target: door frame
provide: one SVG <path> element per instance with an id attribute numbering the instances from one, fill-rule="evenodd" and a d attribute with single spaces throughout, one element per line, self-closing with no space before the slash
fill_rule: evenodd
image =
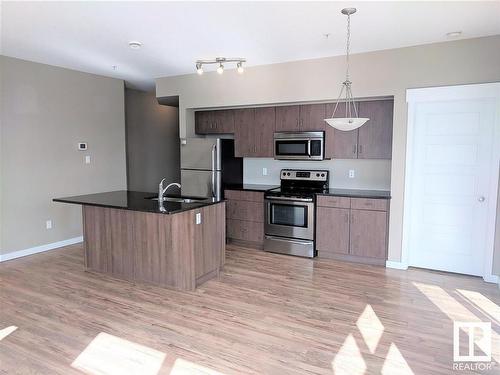
<path id="1" fill-rule="evenodd" d="M 488 193 L 487 210 L 487 232 L 483 278 L 485 282 L 499 283 L 499 277 L 492 273 L 494 250 L 496 215 L 500 166 L 500 82 L 450 86 L 406 89 L 406 100 L 408 107 L 406 147 L 405 184 L 403 216 L 403 229 L 401 263 L 408 268 L 410 251 L 409 244 L 409 236 L 411 224 L 411 214 L 412 204 L 411 200 L 413 183 L 414 169 L 413 159 L 414 149 L 415 119 L 416 105 L 423 102 L 444 101 L 491 98 L 496 100 L 496 108 L 492 157 L 490 164 L 490 175 L 494 177 L 491 179 Z"/>

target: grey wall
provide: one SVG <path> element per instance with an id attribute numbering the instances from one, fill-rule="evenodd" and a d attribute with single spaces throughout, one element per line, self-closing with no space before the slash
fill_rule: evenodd
<path id="1" fill-rule="evenodd" d="M 354 95 L 359 98 L 364 97 L 394 96 L 393 158 L 391 168 L 391 211 L 389 229 L 389 261 L 400 261 L 402 244 L 407 117 L 406 89 L 411 88 L 500 81 L 500 36 L 480 38 L 357 54 L 351 55 L 351 74 Z M 336 99 L 345 73 L 345 56 L 336 57 L 250 67 L 241 75 L 228 68 L 222 76 L 211 72 L 200 76 L 196 74 L 158 78 L 156 82 L 157 97 L 179 95 L 180 109 L 180 137 L 194 134 L 193 108 L 225 107 L 296 102 L 310 102 Z"/>
<path id="2" fill-rule="evenodd" d="M 82 234 L 80 206 L 51 202 L 52 198 L 57 197 L 121 189 L 126 189 L 124 94 L 124 81 L 1 56 L 0 74 L 2 78 L 0 90 L 1 118 L 0 142 L 1 162 L 1 236 L 0 253 L 3 254 L 76 237 Z M 84 152 L 76 150 L 79 141 L 88 142 L 88 151 Z M 53 229 L 46 230 L 47 219 L 53 219 Z M 84 164 L 85 155 L 91 155 L 91 164 Z"/>
<path id="3" fill-rule="evenodd" d="M 156 192 L 161 179 L 165 177 L 169 182 L 180 181 L 180 151 L 179 132 L 178 109 L 174 107 L 159 105 L 154 92 L 149 93 L 127 89 L 125 94 L 126 100 L 126 111 L 127 169 L 128 189 L 133 190 Z"/>

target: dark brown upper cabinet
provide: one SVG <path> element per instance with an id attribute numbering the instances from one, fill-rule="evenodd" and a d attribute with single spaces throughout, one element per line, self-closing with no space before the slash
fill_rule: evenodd
<path id="1" fill-rule="evenodd" d="M 276 120 L 275 107 L 255 108 L 255 120 L 253 136 L 254 150 L 253 157 L 274 157 L 274 136 Z"/>
<path id="2" fill-rule="evenodd" d="M 273 137 L 275 129 L 275 107 L 263 107 L 259 108 L 239 109 L 234 111 L 235 125 L 235 156 L 240 157 L 273 157 Z"/>
<path id="3" fill-rule="evenodd" d="M 234 110 L 235 127 L 235 157 L 248 157 L 253 149 L 254 145 L 252 144 L 251 133 L 251 129 L 255 121 L 255 112 L 254 108 L 243 108 Z"/>
<path id="4" fill-rule="evenodd" d="M 296 105 L 290 106 L 282 106 L 276 107 L 276 132 L 291 131 L 300 131 L 300 106 Z"/>
<path id="5" fill-rule="evenodd" d="M 326 142 L 325 153 L 326 157 L 341 159 L 391 159 L 392 155 L 393 100 L 375 100 L 371 101 L 364 101 L 357 103 L 358 113 L 359 117 L 367 117 L 370 119 L 364 125 L 357 129 L 352 131 L 342 131 L 334 129 L 327 125 L 327 129 L 325 132 Z M 336 112 L 335 117 L 345 117 L 345 106 L 340 103 Z M 335 103 L 331 103 L 327 105 L 327 116 L 331 116 L 334 109 Z"/>
<path id="6" fill-rule="evenodd" d="M 276 108 L 276 131 L 323 131 L 325 126 L 324 120 L 326 112 L 326 104 L 307 104 L 305 105 L 281 106 Z"/>
<path id="7" fill-rule="evenodd" d="M 195 132 L 198 134 L 221 134 L 234 133 L 234 110 L 217 110 L 215 111 L 201 111 L 195 112 Z"/>
<path id="8" fill-rule="evenodd" d="M 341 131 L 333 128 L 325 122 L 326 126 L 325 131 L 325 157 L 339 159 L 357 159 L 357 146 L 358 130 L 348 131 Z M 345 107 L 342 102 L 337 108 L 334 117 L 338 118 L 345 117 Z M 331 117 L 335 107 L 335 103 L 327 104 L 327 118 Z"/>
<path id="9" fill-rule="evenodd" d="M 324 131 L 326 124 L 324 120 L 326 117 L 326 104 L 310 104 L 306 105 L 300 105 L 300 120 L 299 122 L 301 131 Z"/>
<path id="10" fill-rule="evenodd" d="M 196 112 L 195 113 L 195 132 L 198 134 L 209 134 L 213 127 L 213 111 L 198 111 Z"/>
<path id="11" fill-rule="evenodd" d="M 380 100 L 378 101 L 365 101 L 359 103 L 359 116 L 371 118 L 363 126 L 359 128 L 358 141 L 358 158 L 369 159 L 392 159 L 392 143 L 393 121 L 393 100 Z"/>

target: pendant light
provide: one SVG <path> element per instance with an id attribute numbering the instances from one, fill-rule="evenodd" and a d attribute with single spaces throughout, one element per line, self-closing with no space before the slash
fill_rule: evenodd
<path id="1" fill-rule="evenodd" d="M 368 121 L 370 118 L 362 118 L 358 117 L 357 109 L 353 99 L 351 87 L 352 82 L 350 81 L 349 72 L 350 39 L 350 16 L 356 12 L 356 8 L 345 8 L 340 12 L 347 16 L 347 32 L 346 55 L 346 79 L 342 84 L 341 90 L 331 117 L 324 120 L 331 126 L 336 129 L 343 131 L 350 131 L 358 128 Z M 341 118 L 335 118 L 335 115 L 337 108 L 341 102 L 341 97 L 345 93 L 345 117 Z"/>

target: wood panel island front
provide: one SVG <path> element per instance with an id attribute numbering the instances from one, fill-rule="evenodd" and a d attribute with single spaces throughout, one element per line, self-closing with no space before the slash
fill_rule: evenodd
<path id="1" fill-rule="evenodd" d="M 109 274 L 115 277 L 135 282 L 148 282 L 180 290 L 193 290 L 206 281 L 218 275 L 225 259 L 225 201 L 206 200 L 189 203 L 168 201 L 164 203 L 165 212 L 159 210 L 158 202 L 152 199 L 153 193 L 127 191 L 115 191 L 102 193 L 54 199 L 55 202 L 82 204 L 85 265 L 87 270 Z"/>

